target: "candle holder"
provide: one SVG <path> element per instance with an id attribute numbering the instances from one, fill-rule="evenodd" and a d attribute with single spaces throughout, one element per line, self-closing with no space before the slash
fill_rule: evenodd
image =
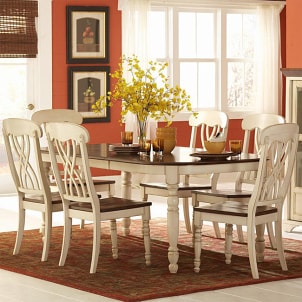
<path id="1" fill-rule="evenodd" d="M 133 132 L 131 131 L 125 131 L 121 132 L 121 139 L 122 145 L 128 146 L 133 144 Z"/>

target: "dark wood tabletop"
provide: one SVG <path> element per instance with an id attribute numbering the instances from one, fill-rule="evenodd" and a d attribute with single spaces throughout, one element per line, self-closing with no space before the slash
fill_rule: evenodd
<path id="1" fill-rule="evenodd" d="M 222 154 L 214 155 L 207 155 L 207 152 L 200 149 L 185 147 L 177 147 L 169 154 L 165 154 L 162 156 L 153 155 L 153 157 L 149 155 L 141 156 L 135 147 L 132 149 L 126 147 L 124 152 L 121 148 L 116 148 L 118 152 L 112 150 L 114 149 L 112 144 L 88 144 L 87 146 L 89 159 L 102 159 L 119 162 L 125 162 L 149 165 L 186 165 L 190 164 L 203 165 L 211 165 L 219 163 L 234 163 L 255 162 L 260 160 L 256 154 L 242 154 L 239 156 L 231 156 L 236 155 L 228 151 Z"/>

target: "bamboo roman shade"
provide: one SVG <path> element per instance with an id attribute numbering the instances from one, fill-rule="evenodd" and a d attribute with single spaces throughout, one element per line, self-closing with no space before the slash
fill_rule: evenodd
<path id="1" fill-rule="evenodd" d="M 0 0 L 0 58 L 31 58 L 36 57 L 38 51 L 37 44 L 37 35 L 35 23 L 35 19 L 38 15 L 38 1 L 22 0 Z"/>

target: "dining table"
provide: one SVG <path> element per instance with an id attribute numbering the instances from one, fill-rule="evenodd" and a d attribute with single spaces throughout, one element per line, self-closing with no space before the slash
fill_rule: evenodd
<path id="1" fill-rule="evenodd" d="M 179 256 L 178 246 L 179 226 L 179 200 L 177 192 L 180 179 L 182 175 L 197 175 L 217 173 L 224 173 L 248 171 L 256 171 L 258 167 L 259 157 L 254 154 L 242 154 L 235 156 L 230 152 L 223 152 L 221 155 L 209 154 L 202 149 L 176 146 L 171 153 L 158 156 L 152 153 L 148 154 L 137 152 L 137 148 L 125 148 L 119 144 L 106 144 L 88 144 L 87 149 L 90 167 L 117 171 L 121 171 L 121 195 L 125 198 L 131 198 L 132 184 L 132 173 L 139 173 L 151 175 L 159 175 L 164 176 L 168 191 L 167 204 L 167 229 L 169 245 L 168 251 L 169 269 L 170 273 L 177 273 Z M 128 235 L 130 231 L 131 220 L 126 217 L 123 221 L 124 234 Z M 50 158 L 48 152 L 42 152 L 42 157 L 44 161 L 49 162 Z"/>

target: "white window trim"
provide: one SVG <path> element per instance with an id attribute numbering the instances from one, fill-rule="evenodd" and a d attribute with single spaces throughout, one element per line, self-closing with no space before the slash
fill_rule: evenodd
<path id="1" fill-rule="evenodd" d="M 38 55 L 36 59 L 34 59 L 34 69 L 35 78 L 34 76 L 35 86 L 34 84 L 35 89 L 33 97 L 33 103 L 35 106 L 35 110 L 45 109 L 48 108 L 52 108 L 52 0 L 38 0 L 39 4 L 38 19 Z"/>

